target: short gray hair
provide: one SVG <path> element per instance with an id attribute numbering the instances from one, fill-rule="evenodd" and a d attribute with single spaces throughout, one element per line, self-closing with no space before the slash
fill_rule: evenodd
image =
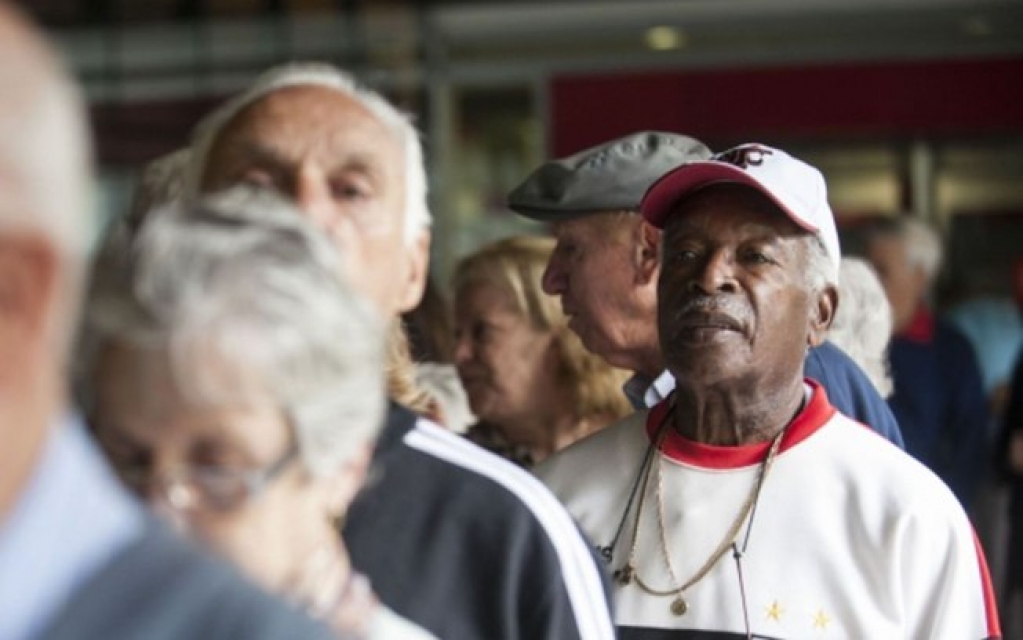
<path id="1" fill-rule="evenodd" d="M 167 352 L 174 381 L 188 401 L 211 403 L 247 402 L 271 393 L 292 421 L 299 450 L 308 469 L 317 476 L 333 473 L 379 431 L 384 410 L 383 323 L 344 283 L 340 256 L 330 242 L 293 210 L 293 206 L 270 193 L 240 187 L 187 204 L 177 203 L 150 213 L 134 234 L 125 228 L 105 247 L 87 302 L 80 361 L 79 390 L 86 405 L 94 399 L 93 378 L 103 346 L 116 343 Z"/>
<path id="2" fill-rule="evenodd" d="M 870 263 L 860 258 L 847 257 L 842 259 L 840 275 L 840 301 L 828 337 L 860 366 L 883 397 L 890 395 L 893 389 L 886 353 L 893 327 L 893 316 L 891 307 L 882 285 Z"/>
<path id="3" fill-rule="evenodd" d="M 901 217 L 902 234 L 906 242 L 906 253 L 909 263 L 922 269 L 927 278 L 928 282 L 932 282 L 942 267 L 944 254 L 941 238 L 933 227 L 918 219 Z"/>
<path id="4" fill-rule="evenodd" d="M 191 154 L 189 148 L 182 148 L 154 159 L 143 167 L 125 221 L 130 231 L 137 229 L 143 222 L 146 216 L 152 211 L 181 198 L 184 192 L 184 181 L 191 159 Z"/>
<path id="5" fill-rule="evenodd" d="M 829 256 L 821 238 L 815 234 L 808 234 L 805 241 L 806 253 L 805 274 L 807 285 L 810 291 L 815 293 L 822 291 L 828 286 L 839 287 L 839 277 L 835 269 L 835 261 Z"/>
<path id="6" fill-rule="evenodd" d="M 932 226 L 921 220 L 903 215 L 879 218 L 866 225 L 863 234 L 864 245 L 867 249 L 876 237 L 894 237 L 902 241 L 905 251 L 907 266 L 919 268 L 923 271 L 928 283 L 932 283 L 942 267 L 944 256 L 942 240 L 939 234 Z"/>
<path id="7" fill-rule="evenodd" d="M 427 201 L 427 182 L 421 140 L 410 115 L 398 109 L 380 94 L 361 85 L 348 73 L 324 63 L 292 63 L 272 68 L 258 77 L 249 89 L 231 99 L 203 119 L 194 130 L 191 144 L 192 160 L 185 182 L 186 193 L 193 195 L 198 193 L 202 177 L 205 172 L 209 153 L 223 129 L 247 106 L 280 89 L 298 86 L 317 86 L 336 91 L 358 102 L 394 133 L 402 145 L 404 156 L 405 189 L 404 238 L 408 246 L 430 226 L 431 218 Z"/>

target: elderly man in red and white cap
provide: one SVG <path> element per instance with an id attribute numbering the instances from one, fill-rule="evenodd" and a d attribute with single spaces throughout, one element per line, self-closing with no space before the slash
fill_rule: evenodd
<path id="1" fill-rule="evenodd" d="M 951 491 L 931 472 L 877 434 L 834 410 L 820 384 L 803 375 L 805 350 L 823 341 L 837 307 L 838 240 L 821 173 L 782 151 L 759 145 L 744 145 L 706 160 L 689 163 L 665 173 L 647 192 L 640 207 L 647 222 L 663 230 L 658 319 L 661 347 L 676 390 L 660 404 L 610 427 L 551 458 L 539 472 L 595 541 L 612 539 L 616 620 L 622 638 L 674 637 L 883 638 L 995 638 L 1001 635 L 986 566 L 967 518 Z"/>

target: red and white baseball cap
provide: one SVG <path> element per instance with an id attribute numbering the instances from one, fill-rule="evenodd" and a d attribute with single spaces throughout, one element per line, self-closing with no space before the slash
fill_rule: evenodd
<path id="1" fill-rule="evenodd" d="M 799 226 L 817 235 L 822 242 L 837 274 L 841 258 L 840 246 L 834 216 L 827 201 L 827 192 L 824 178 L 818 170 L 782 151 L 762 144 L 747 143 L 715 155 L 708 160 L 683 164 L 662 175 L 647 191 L 642 200 L 639 211 L 652 226 L 662 228 L 681 200 L 699 188 L 718 183 L 737 183 L 755 188 L 772 201 Z"/>

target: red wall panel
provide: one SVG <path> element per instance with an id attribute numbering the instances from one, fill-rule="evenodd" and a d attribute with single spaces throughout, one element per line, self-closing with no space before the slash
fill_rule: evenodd
<path id="1" fill-rule="evenodd" d="M 733 142 L 771 137 L 932 136 L 1023 131 L 1023 58 L 871 63 L 775 68 L 678 71 L 555 77 L 551 83 L 551 152 L 558 157 L 611 138 L 641 129 L 663 129 L 687 133 L 700 138 Z"/>

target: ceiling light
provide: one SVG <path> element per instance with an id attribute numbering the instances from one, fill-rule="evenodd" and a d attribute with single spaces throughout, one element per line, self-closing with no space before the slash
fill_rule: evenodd
<path id="1" fill-rule="evenodd" d="M 967 35 L 975 37 L 985 37 L 990 36 L 993 32 L 993 27 L 990 20 L 985 15 L 974 15 L 964 20 L 962 24 L 963 30 Z"/>
<path id="2" fill-rule="evenodd" d="M 684 47 L 686 43 L 686 35 L 681 30 L 674 27 L 666 26 L 656 26 L 648 29 L 645 34 L 645 42 L 650 49 L 657 51 L 664 51 L 678 49 Z"/>

